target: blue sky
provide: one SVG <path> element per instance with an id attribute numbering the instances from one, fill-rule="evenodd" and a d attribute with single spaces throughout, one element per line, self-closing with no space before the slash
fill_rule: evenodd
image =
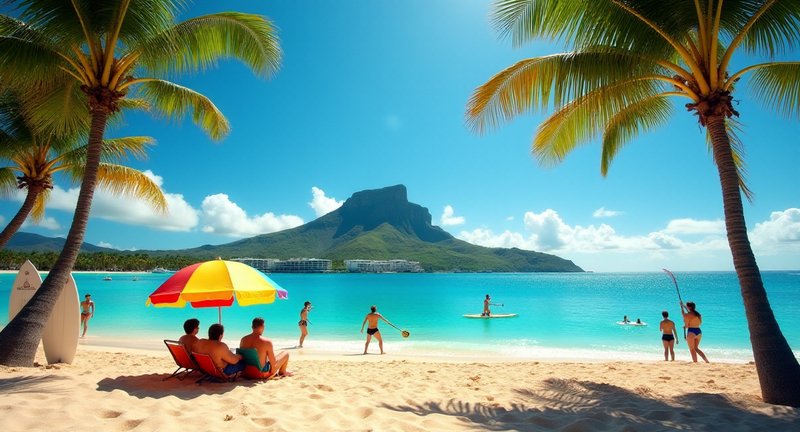
<path id="1" fill-rule="evenodd" d="M 154 215 L 140 204 L 99 194 L 86 241 L 126 249 L 170 249 L 222 243 L 311 221 L 357 191 L 402 183 L 408 187 L 410 200 L 429 208 L 435 223 L 467 241 L 492 246 L 515 246 L 553 253 L 571 259 L 587 270 L 608 271 L 733 269 L 721 221 L 723 215 L 718 177 L 697 121 L 679 105 L 669 126 L 643 136 L 628 145 L 617 158 L 606 179 L 599 174 L 599 143 L 582 146 L 557 167 L 541 168 L 530 155 L 530 141 L 543 116 L 525 116 L 480 137 L 466 128 L 464 120 L 465 105 L 473 90 L 497 72 L 523 58 L 563 51 L 564 47 L 545 42 L 514 48 L 489 26 L 489 0 L 408 0 L 287 1 L 198 1 L 186 12 L 187 17 L 226 9 L 265 14 L 279 26 L 284 56 L 282 69 L 270 80 L 258 79 L 237 62 L 226 62 L 200 75 L 181 77 L 175 81 L 208 95 L 228 117 L 233 131 L 223 142 L 213 142 L 188 120 L 170 123 L 146 114 L 131 114 L 107 136 L 150 135 L 158 141 L 148 160 L 130 163 L 157 176 L 171 202 L 169 217 Z M 800 120 L 778 118 L 750 98 L 742 84 L 736 97 L 743 124 L 750 185 L 757 197 L 744 207 L 759 262 L 764 269 L 800 269 L 800 198 L 796 167 L 800 161 Z M 23 229 L 51 236 L 66 234 L 76 191 L 61 180 L 44 224 Z M 7 222 L 20 203 L 8 198 L 0 203 L 0 213 Z M 786 58 L 800 59 L 800 52 Z"/>

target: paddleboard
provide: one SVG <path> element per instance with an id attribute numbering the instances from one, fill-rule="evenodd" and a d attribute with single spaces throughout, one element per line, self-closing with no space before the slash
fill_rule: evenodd
<path id="1" fill-rule="evenodd" d="M 630 322 L 616 322 L 617 325 L 628 326 L 647 326 L 647 323 L 643 322 L 642 323 Z"/>
<path id="2" fill-rule="evenodd" d="M 42 283 L 42 278 L 33 264 L 27 259 L 20 268 L 12 286 L 9 301 L 9 322 L 13 319 L 30 299 Z"/>
<path id="3" fill-rule="evenodd" d="M 483 316 L 480 314 L 465 314 L 462 316 L 466 318 L 483 319 L 507 318 L 517 317 L 519 315 L 515 313 L 510 313 L 508 314 L 493 314 L 489 316 Z"/>
<path id="4" fill-rule="evenodd" d="M 43 333 L 42 341 L 46 358 L 49 363 L 71 363 L 76 353 L 80 329 L 80 304 L 76 284 L 74 278 L 71 274 L 61 293 Z"/>

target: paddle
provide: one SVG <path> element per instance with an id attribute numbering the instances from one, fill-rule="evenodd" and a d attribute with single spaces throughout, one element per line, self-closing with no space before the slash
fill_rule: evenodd
<path id="1" fill-rule="evenodd" d="M 683 304 L 679 289 L 676 278 L 672 272 L 664 268 L 662 268 L 663 271 L 667 273 L 672 280 L 675 286 L 676 290 L 682 310 L 681 311 L 683 314 Z M 686 329 L 684 326 L 684 337 L 686 340 Z"/>
<path id="2" fill-rule="evenodd" d="M 407 331 L 399 328 L 393 324 L 387 321 L 386 321 L 389 325 L 400 331 L 403 338 L 408 338 L 410 335 L 411 334 Z"/>

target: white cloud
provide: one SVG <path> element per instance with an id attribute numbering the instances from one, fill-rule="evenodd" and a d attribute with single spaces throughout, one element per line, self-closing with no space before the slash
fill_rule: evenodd
<path id="1" fill-rule="evenodd" d="M 454 216 L 454 208 L 450 205 L 446 205 L 440 218 L 440 222 L 442 226 L 455 226 L 464 224 L 467 220 L 462 216 Z"/>
<path id="2" fill-rule="evenodd" d="M 270 212 L 251 217 L 240 207 L 229 199 L 227 194 L 214 194 L 206 197 L 201 204 L 204 224 L 202 231 L 208 233 L 212 233 L 236 237 L 242 237 L 270 233 L 298 226 L 303 224 L 303 219 L 294 215 L 276 215 Z"/>
<path id="3" fill-rule="evenodd" d="M 664 232 L 672 234 L 708 234 L 719 235 L 725 233 L 725 225 L 724 221 L 720 219 L 714 220 L 697 220 L 689 218 L 671 220 L 663 231 Z"/>
<path id="4" fill-rule="evenodd" d="M 618 216 L 624 214 L 624 212 L 620 211 L 613 210 L 607 209 L 605 207 L 601 207 L 599 208 L 593 212 L 593 217 L 596 218 L 605 218 Z"/>
<path id="5" fill-rule="evenodd" d="M 110 243 L 103 241 L 101 241 L 97 243 L 97 246 L 105 248 L 120 250 L 120 248 Z"/>
<path id="6" fill-rule="evenodd" d="M 168 207 L 167 213 L 163 214 L 157 212 L 148 204 L 141 200 L 113 195 L 103 189 L 98 188 L 93 198 L 91 216 L 131 225 L 142 225 L 161 230 L 170 231 L 189 231 L 199 224 L 199 212 L 186 202 L 182 194 L 164 192 Z M 66 190 L 56 185 L 51 192 L 48 208 L 72 212 L 75 208 L 79 192 L 79 187 L 70 188 Z M 163 190 L 163 178 L 148 170 L 143 173 L 151 178 Z"/>
<path id="7" fill-rule="evenodd" d="M 790 208 L 783 211 L 776 211 L 771 213 L 769 220 L 756 224 L 751 233 L 751 239 L 755 248 L 767 250 L 772 249 L 777 251 L 792 248 L 800 249 L 800 209 L 796 208 Z"/>
<path id="8" fill-rule="evenodd" d="M 312 201 L 308 202 L 309 206 L 314 210 L 317 217 L 322 216 L 341 207 L 344 201 L 338 201 L 332 197 L 327 197 L 324 191 L 315 186 L 312 189 Z"/>
<path id="9" fill-rule="evenodd" d="M 512 221 L 515 220 L 515 217 L 513 216 L 509 216 L 504 220 L 508 221 Z"/>
<path id="10" fill-rule="evenodd" d="M 40 221 L 36 222 L 29 218 L 23 223 L 22 228 L 26 228 L 30 226 L 34 226 L 50 230 L 60 230 L 61 226 L 55 218 L 51 217 L 43 217 Z"/>

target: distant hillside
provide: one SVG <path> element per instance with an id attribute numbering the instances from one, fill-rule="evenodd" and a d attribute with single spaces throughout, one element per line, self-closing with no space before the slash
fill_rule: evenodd
<path id="1" fill-rule="evenodd" d="M 584 271 L 570 261 L 553 255 L 517 249 L 489 248 L 474 245 L 458 239 L 431 223 L 432 219 L 428 209 L 408 201 L 405 185 L 399 185 L 380 189 L 357 192 L 338 209 L 304 225 L 280 232 L 253 237 L 218 246 L 209 245 L 187 250 L 153 252 L 191 255 L 199 258 L 230 257 L 279 258 L 312 257 L 336 260 L 353 259 L 404 259 L 418 261 L 428 271 L 548 272 L 579 272 Z"/>
<path id="2" fill-rule="evenodd" d="M 22 232 L 17 232 L 9 241 L 5 247 L 5 249 L 17 252 L 60 252 L 65 242 L 65 238 L 55 237 L 48 237 L 32 233 Z M 88 243 L 83 243 L 81 250 L 83 252 L 104 252 L 119 253 L 118 250 L 98 246 Z"/>

